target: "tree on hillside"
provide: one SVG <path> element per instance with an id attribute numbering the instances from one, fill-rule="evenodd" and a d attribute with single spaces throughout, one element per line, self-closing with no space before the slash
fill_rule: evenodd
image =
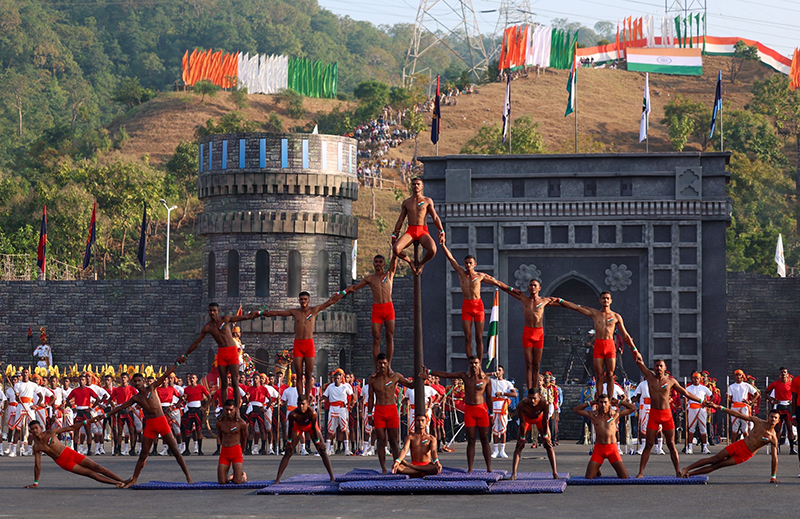
<path id="1" fill-rule="evenodd" d="M 376 81 L 364 81 L 357 86 L 354 90 L 354 96 L 359 100 L 368 102 L 373 101 L 377 101 L 385 105 L 388 101 L 390 92 L 390 88 L 387 84 Z"/>
<path id="2" fill-rule="evenodd" d="M 679 94 L 665 106 L 665 117 L 660 123 L 668 125 L 670 139 L 673 145 L 673 150 L 682 151 L 691 137 L 700 145 L 704 152 L 709 144 L 709 132 L 711 117 L 711 110 L 702 103 L 689 100 Z"/>
<path id="3" fill-rule="evenodd" d="M 789 161 L 782 151 L 782 143 L 769 119 L 762 115 L 746 110 L 736 110 L 727 112 L 725 123 L 725 134 L 724 141 L 726 149 L 737 151 L 746 155 L 752 159 L 757 159 L 778 168 L 784 168 L 789 165 Z"/>
<path id="4" fill-rule="evenodd" d="M 187 216 L 189 203 L 194 196 L 197 184 L 197 173 L 199 168 L 198 147 L 196 141 L 187 141 L 181 140 L 175 150 L 173 155 L 166 165 L 166 170 L 172 178 L 166 181 L 176 186 L 179 191 L 182 198 L 185 202 L 181 217 L 176 226 L 176 230 L 178 230 Z"/>
<path id="5" fill-rule="evenodd" d="M 746 61 L 755 61 L 759 60 L 757 47 L 753 45 L 749 46 L 741 39 L 734 44 L 734 55 L 728 62 L 728 68 L 729 78 L 732 84 L 736 84 L 736 79 L 741 71 Z"/>
<path id="6" fill-rule="evenodd" d="M 538 123 L 534 123 L 531 117 L 526 116 L 516 119 L 512 124 L 509 137 L 512 145 L 511 154 L 540 154 L 546 151 L 542 136 L 538 130 Z M 468 141 L 461 150 L 461 154 L 479 154 L 498 155 L 509 154 L 509 147 L 508 140 L 503 144 L 502 135 L 502 129 L 498 124 L 482 126 L 477 135 Z"/>
<path id="7" fill-rule="evenodd" d="M 259 123 L 254 121 L 246 120 L 239 111 L 231 111 L 221 116 L 217 122 L 212 118 L 208 119 L 205 126 L 199 125 L 195 128 L 195 136 L 199 138 L 210 135 L 236 133 L 242 133 L 258 131 L 262 127 Z"/>
<path id="8" fill-rule="evenodd" d="M 192 89 L 193 93 L 197 95 L 201 95 L 201 103 L 203 103 L 206 95 L 210 97 L 215 97 L 220 88 L 209 80 L 203 80 L 196 82 Z"/>
<path id="9" fill-rule="evenodd" d="M 417 160 L 418 142 L 419 134 L 425 130 L 427 126 L 422 114 L 413 110 L 406 119 L 404 126 L 408 131 L 413 133 L 414 137 L 414 152 L 411 164 L 416 165 Z"/>
<path id="10" fill-rule="evenodd" d="M 150 100 L 155 94 L 152 90 L 142 87 L 139 82 L 138 78 L 134 77 L 127 77 L 122 80 L 119 85 L 114 91 L 112 99 L 117 102 L 124 105 L 128 108 L 132 108 L 134 106 Z"/>

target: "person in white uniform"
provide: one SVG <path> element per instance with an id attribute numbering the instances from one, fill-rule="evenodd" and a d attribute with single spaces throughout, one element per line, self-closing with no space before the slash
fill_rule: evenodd
<path id="1" fill-rule="evenodd" d="M 332 446 L 332 441 L 338 437 L 344 442 L 345 455 L 351 455 L 347 433 L 349 420 L 349 409 L 348 407 L 349 399 L 354 394 L 352 388 L 349 384 L 343 383 L 343 376 L 341 370 L 336 370 L 333 376 L 333 383 L 329 384 L 322 395 L 329 405 L 328 413 L 327 428 L 328 435 L 326 444 L 328 455 L 334 455 L 334 450 Z"/>
<path id="2" fill-rule="evenodd" d="M 727 399 L 728 407 L 744 415 L 750 416 L 753 402 L 761 394 L 755 387 L 745 381 L 745 373 L 741 370 L 734 371 L 735 383 L 728 386 L 727 393 Z M 746 437 L 749 432 L 750 422 L 737 418 L 731 417 L 731 435 L 734 439 L 738 439 L 739 435 Z"/>
<path id="3" fill-rule="evenodd" d="M 506 445 L 506 438 L 508 419 L 508 411 L 510 399 L 518 396 L 518 392 L 510 381 L 504 379 L 504 367 L 499 365 L 491 381 L 492 387 L 493 417 L 493 424 L 492 428 L 494 448 L 491 458 L 509 458 L 505 451 Z"/>

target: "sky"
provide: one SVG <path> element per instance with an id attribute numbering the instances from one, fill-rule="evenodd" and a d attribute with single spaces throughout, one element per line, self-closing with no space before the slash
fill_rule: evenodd
<path id="1" fill-rule="evenodd" d="M 791 57 L 794 47 L 800 47 L 800 0 L 707 0 L 707 32 L 709 36 L 746 38 L 756 40 L 786 56 Z M 592 28 L 597 21 L 615 21 L 630 16 L 637 17 L 650 14 L 660 16 L 665 12 L 665 1 L 651 0 L 560 0 L 556 2 L 544 0 L 527 0 L 533 13 L 532 21 L 548 25 L 555 18 L 566 18 L 571 22 L 577 22 Z M 320 6 L 338 15 L 371 22 L 376 25 L 403 23 L 414 23 L 421 0 L 396 0 L 378 3 L 374 0 L 317 0 Z M 501 0 L 471 0 L 477 16 L 477 22 L 482 34 L 493 34 L 497 28 Z M 458 22 L 458 17 L 449 6 L 459 9 L 460 3 L 454 0 L 438 0 L 438 4 L 430 11 L 433 16 L 441 21 L 444 28 L 453 28 Z M 670 10 L 686 2 L 691 7 L 703 7 L 703 0 L 667 0 Z M 508 0 L 511 5 L 522 5 L 525 0 Z M 437 0 L 426 0 L 430 5 Z"/>

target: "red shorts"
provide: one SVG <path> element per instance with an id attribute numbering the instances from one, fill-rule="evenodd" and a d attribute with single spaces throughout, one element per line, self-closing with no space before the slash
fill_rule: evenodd
<path id="1" fill-rule="evenodd" d="M 462 305 L 462 311 L 461 313 L 462 321 L 468 321 L 485 322 L 485 308 L 482 299 L 473 299 L 471 300 L 463 300 Z"/>
<path id="2" fill-rule="evenodd" d="M 669 431 L 675 429 L 672 413 L 670 409 L 650 409 L 647 428 L 648 431 L 653 430 L 657 431 L 661 424 L 663 431 Z"/>
<path id="3" fill-rule="evenodd" d="M 171 433 L 172 431 L 166 416 L 162 415 L 157 417 L 149 418 L 146 421 L 143 433 L 143 437 L 155 440 L 159 435 L 164 436 Z"/>
<path id="4" fill-rule="evenodd" d="M 739 440 L 728 446 L 724 449 L 734 460 L 736 465 L 745 462 L 754 456 L 755 453 L 750 451 L 743 440 Z"/>
<path id="5" fill-rule="evenodd" d="M 217 355 L 217 366 L 230 366 L 239 365 L 239 361 L 238 346 L 227 346 L 225 347 L 219 347 Z"/>
<path id="6" fill-rule="evenodd" d="M 485 404 L 481 404 L 479 405 L 466 405 L 464 419 L 464 423 L 465 427 L 490 427 L 490 421 L 487 408 Z"/>
<path id="7" fill-rule="evenodd" d="M 528 348 L 543 349 L 544 341 L 544 335 L 543 328 L 529 327 L 525 325 L 523 332 L 522 344 L 523 348 Z"/>
<path id="8" fill-rule="evenodd" d="M 413 238 L 413 240 L 418 240 L 421 236 L 429 234 L 429 231 L 427 225 L 409 225 L 405 233 L 406 234 Z"/>
<path id="9" fill-rule="evenodd" d="M 219 459 L 218 464 L 228 466 L 232 465 L 235 463 L 243 463 L 243 454 L 242 450 L 241 445 L 237 444 L 238 445 L 227 447 L 229 446 L 221 446 L 221 450 Z"/>
<path id="10" fill-rule="evenodd" d="M 85 456 L 66 446 L 62 452 L 55 461 L 58 466 L 67 471 L 72 472 L 72 468 L 76 465 L 80 465 Z"/>
<path id="11" fill-rule="evenodd" d="M 311 422 L 305 425 L 294 422 L 293 427 L 294 432 L 300 434 L 307 433 L 311 433 L 312 429 L 316 422 Z"/>
<path id="12" fill-rule="evenodd" d="M 616 358 L 615 344 L 613 339 L 594 339 L 593 358 L 596 359 L 609 359 Z"/>
<path id="13" fill-rule="evenodd" d="M 374 323 L 382 324 L 386 321 L 395 321 L 395 310 L 392 302 L 390 302 L 372 305 L 372 313 L 371 322 Z"/>
<path id="14" fill-rule="evenodd" d="M 595 462 L 601 465 L 606 458 L 612 465 L 617 462 L 622 460 L 616 443 L 608 444 L 598 444 L 596 443 L 593 448 L 593 452 L 590 461 Z"/>
<path id="15" fill-rule="evenodd" d="M 313 339 L 295 339 L 294 341 L 292 354 L 293 358 L 302 357 L 311 358 L 315 358 L 315 348 Z"/>
<path id="16" fill-rule="evenodd" d="M 399 429 L 399 416 L 397 407 L 394 405 L 375 405 L 373 411 L 373 423 L 375 428 Z"/>
<path id="17" fill-rule="evenodd" d="M 531 420 L 524 416 L 521 416 L 522 420 L 522 432 L 520 438 L 524 440 L 528 430 L 529 432 L 534 424 L 538 429 L 543 429 L 543 413 L 541 413 L 537 419 Z"/>
<path id="18" fill-rule="evenodd" d="M 415 466 L 426 466 L 431 464 L 431 462 L 417 462 L 412 460 L 412 465 Z"/>

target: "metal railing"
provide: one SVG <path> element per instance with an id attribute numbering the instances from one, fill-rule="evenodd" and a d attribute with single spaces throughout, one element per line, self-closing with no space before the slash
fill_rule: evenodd
<path id="1" fill-rule="evenodd" d="M 0 254 L 0 281 L 30 281 L 39 279 L 39 272 L 36 257 L 26 254 Z M 76 267 L 49 257 L 46 264 L 45 279 L 59 281 L 91 279 L 95 278 L 91 267 L 84 271 Z"/>

